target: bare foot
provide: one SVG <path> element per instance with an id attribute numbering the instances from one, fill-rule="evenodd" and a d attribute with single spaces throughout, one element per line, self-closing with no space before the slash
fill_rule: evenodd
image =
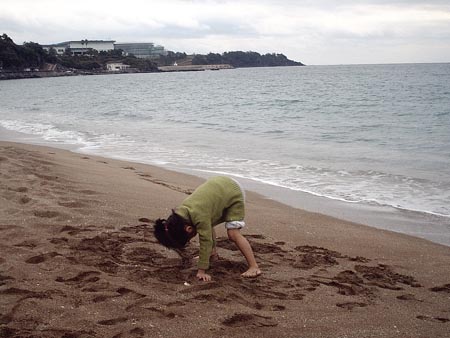
<path id="1" fill-rule="evenodd" d="M 250 268 L 245 272 L 240 275 L 245 278 L 254 278 L 258 277 L 262 273 L 260 269 L 258 268 Z"/>

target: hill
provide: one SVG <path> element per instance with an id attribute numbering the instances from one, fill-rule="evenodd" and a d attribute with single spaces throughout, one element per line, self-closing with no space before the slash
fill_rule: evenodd
<path id="1" fill-rule="evenodd" d="M 131 55 L 124 56 L 121 50 L 113 50 L 106 52 L 99 52 L 92 49 L 84 55 L 73 55 L 69 49 L 62 55 L 58 55 L 51 49 L 48 53 L 40 44 L 33 42 L 26 42 L 18 46 L 8 35 L 4 34 L 0 36 L 0 79 L 22 77 L 38 77 L 51 75 L 74 74 L 90 74 L 107 73 L 107 62 L 118 62 L 128 65 L 126 72 L 158 72 L 158 66 L 185 65 L 210 65 L 223 64 L 230 65 L 235 68 L 244 67 L 304 66 L 303 64 L 289 59 L 284 54 L 271 53 L 262 55 L 256 52 L 231 51 L 220 54 L 216 53 L 187 55 L 183 52 L 170 52 L 155 59 L 141 59 Z"/>

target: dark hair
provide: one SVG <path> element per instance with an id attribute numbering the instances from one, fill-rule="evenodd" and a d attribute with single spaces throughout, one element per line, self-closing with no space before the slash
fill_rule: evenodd
<path id="1" fill-rule="evenodd" d="M 181 248 L 185 246 L 189 240 L 189 234 L 185 230 L 185 224 L 187 223 L 182 217 L 178 215 L 172 210 L 172 214 L 167 219 L 157 219 L 154 228 L 154 234 L 158 241 L 163 245 L 170 248 Z"/>

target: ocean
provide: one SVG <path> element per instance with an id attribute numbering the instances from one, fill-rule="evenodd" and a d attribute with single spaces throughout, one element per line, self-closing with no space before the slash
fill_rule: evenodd
<path id="1" fill-rule="evenodd" d="M 0 139 L 7 139 L 6 131 L 20 132 L 31 143 L 44 143 L 59 147 L 69 147 L 75 151 L 157 165 L 202 176 L 217 174 L 233 175 L 245 182 L 245 186 L 288 204 L 386 229 L 406 233 L 450 246 L 450 64 L 396 64 L 392 65 L 360 65 L 254 68 L 198 72 L 127 74 L 0 81 Z"/>

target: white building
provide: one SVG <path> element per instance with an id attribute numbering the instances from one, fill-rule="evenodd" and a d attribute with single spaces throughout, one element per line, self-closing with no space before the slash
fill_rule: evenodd
<path id="1" fill-rule="evenodd" d="M 120 62 L 109 62 L 105 65 L 107 66 L 107 71 L 114 72 L 123 71 L 131 67 L 129 66 L 131 65 L 124 64 Z"/>
<path id="2" fill-rule="evenodd" d="M 114 50 L 114 40 L 86 40 L 72 41 L 68 41 L 55 44 L 41 46 L 47 51 L 50 51 L 50 49 L 54 49 L 58 55 L 63 55 L 68 48 L 72 55 L 82 55 L 87 53 L 91 50 L 95 50 L 99 52 L 103 51 L 107 51 Z"/>

